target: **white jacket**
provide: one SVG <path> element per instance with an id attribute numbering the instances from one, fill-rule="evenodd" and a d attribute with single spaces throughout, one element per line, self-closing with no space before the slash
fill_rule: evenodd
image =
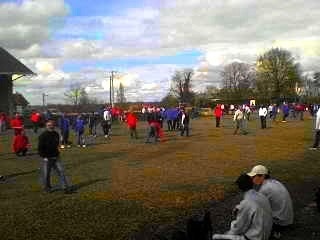
<path id="1" fill-rule="evenodd" d="M 268 113 L 267 108 L 263 107 L 264 108 L 259 108 L 259 116 L 263 116 L 266 117 Z"/>
<path id="2" fill-rule="evenodd" d="M 231 222 L 231 226 L 229 231 L 223 235 L 214 235 L 212 239 L 237 239 L 241 240 L 246 238 L 244 236 L 251 240 L 268 240 L 271 233 L 272 227 L 272 221 L 271 208 L 269 203 L 267 199 L 260 193 L 252 189 L 244 193 L 244 198 L 236 208 L 237 212 L 237 216 L 235 220 Z"/>
<path id="3" fill-rule="evenodd" d="M 103 119 L 106 121 L 111 121 L 112 119 L 111 112 L 109 110 L 105 110 L 103 114 Z"/>
<path id="4" fill-rule="evenodd" d="M 315 128 L 316 130 L 320 130 L 320 108 L 319 108 L 316 114 L 316 123 Z"/>
<path id="5" fill-rule="evenodd" d="M 275 223 L 282 226 L 286 226 L 292 224 L 294 219 L 293 207 L 291 198 L 289 193 L 283 184 L 278 181 L 274 179 L 266 179 L 259 189 L 259 192 L 263 194 L 269 200 L 271 207 L 272 211 L 272 215 L 274 223 Z"/>

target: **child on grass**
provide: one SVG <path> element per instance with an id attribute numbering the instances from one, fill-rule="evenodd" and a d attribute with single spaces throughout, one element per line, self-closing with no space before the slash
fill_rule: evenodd
<path id="1" fill-rule="evenodd" d="M 26 154 L 31 145 L 30 145 L 28 137 L 25 135 L 25 131 L 23 130 L 22 129 L 21 133 L 15 136 L 14 135 L 13 144 L 13 152 L 18 156 L 26 156 Z"/>

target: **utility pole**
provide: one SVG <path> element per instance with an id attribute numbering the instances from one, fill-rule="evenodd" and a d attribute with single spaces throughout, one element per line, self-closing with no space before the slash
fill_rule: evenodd
<path id="1" fill-rule="evenodd" d="M 109 96 L 110 100 L 110 104 L 113 108 L 114 106 L 114 74 L 118 72 L 116 71 L 111 71 L 110 80 L 110 92 Z"/>
<path id="2" fill-rule="evenodd" d="M 46 100 L 45 102 L 47 96 L 49 95 L 46 95 L 48 94 L 42 93 L 42 100 L 43 108 L 44 108 L 46 104 Z"/>

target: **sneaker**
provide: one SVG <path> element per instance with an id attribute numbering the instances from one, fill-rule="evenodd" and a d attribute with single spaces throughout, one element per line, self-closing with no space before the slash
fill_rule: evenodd
<path id="1" fill-rule="evenodd" d="M 281 237 L 281 233 L 279 232 L 274 232 L 273 234 L 273 238 L 276 239 L 280 239 Z"/>
<path id="2" fill-rule="evenodd" d="M 70 194 L 77 193 L 76 190 L 71 187 L 66 188 L 64 190 L 64 194 Z"/>
<path id="3" fill-rule="evenodd" d="M 71 148 L 71 145 L 67 145 L 67 148 Z"/>
<path id="4" fill-rule="evenodd" d="M 106 135 L 105 134 L 105 138 L 108 138 L 110 136 Z"/>
<path id="5" fill-rule="evenodd" d="M 316 150 L 318 149 L 314 147 L 310 147 L 309 150 Z"/>
<path id="6" fill-rule="evenodd" d="M 5 177 L 1 175 L 0 177 L 0 181 L 4 181 L 5 179 Z"/>
<path id="7" fill-rule="evenodd" d="M 61 145 L 60 148 L 63 149 L 66 147 L 63 145 Z"/>
<path id="8" fill-rule="evenodd" d="M 284 123 L 288 121 L 282 121 Z"/>
<path id="9" fill-rule="evenodd" d="M 84 148 L 87 146 L 85 144 L 81 146 Z"/>

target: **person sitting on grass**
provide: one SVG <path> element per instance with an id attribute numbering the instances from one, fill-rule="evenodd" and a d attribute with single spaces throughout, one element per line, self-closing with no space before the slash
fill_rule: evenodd
<path id="1" fill-rule="evenodd" d="M 289 226 L 293 224 L 294 216 L 292 200 L 288 191 L 284 185 L 275 179 L 271 179 L 268 169 L 262 165 L 258 165 L 252 168 L 252 170 L 247 174 L 251 177 L 254 184 L 259 187 L 258 191 L 262 194 L 269 200 L 271 207 L 272 211 L 273 223 L 273 228 L 272 230 L 274 238 L 279 239 L 282 233 L 287 230 Z"/>
<path id="2" fill-rule="evenodd" d="M 243 174 L 235 181 L 239 188 L 244 194 L 243 200 L 235 208 L 233 212 L 235 216 L 235 220 L 231 222 L 231 226 L 229 231 L 224 234 L 214 234 L 212 239 L 220 240 L 224 239 L 235 240 L 268 240 L 270 236 L 272 227 L 272 220 L 271 209 L 270 204 L 266 197 L 262 194 L 253 189 L 253 183 L 251 177 L 246 174 Z"/>
<path id="3" fill-rule="evenodd" d="M 20 134 L 19 134 L 14 137 L 12 146 L 13 148 L 13 152 L 18 156 L 26 156 L 28 149 L 31 145 L 29 144 L 29 140 L 27 136 L 26 137 L 25 132 L 23 129 Z"/>

